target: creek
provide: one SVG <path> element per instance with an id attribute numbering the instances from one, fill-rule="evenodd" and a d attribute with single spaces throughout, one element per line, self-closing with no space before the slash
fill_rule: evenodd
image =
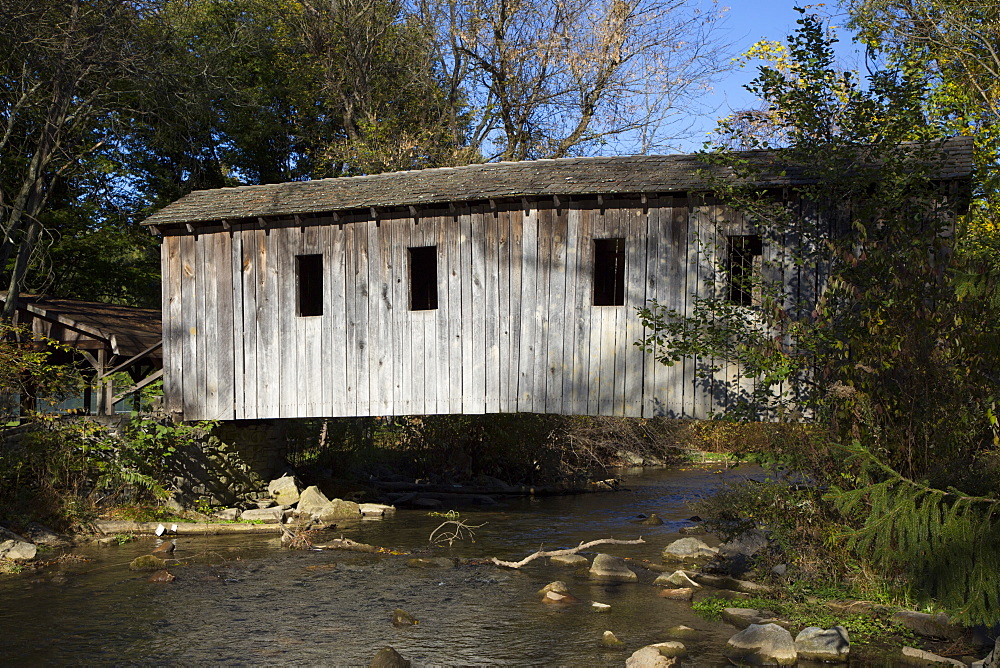
<path id="1" fill-rule="evenodd" d="M 645 645 L 666 640 L 667 628 L 683 623 L 701 632 L 697 640 L 684 640 L 690 654 L 684 665 L 727 665 L 721 652 L 734 627 L 697 617 L 687 603 L 660 599 L 651 583 L 657 574 L 632 564 L 640 579 L 638 584 L 607 585 L 539 559 L 517 571 L 489 565 L 427 569 L 407 568 L 405 556 L 329 551 L 284 550 L 275 535 L 178 538 L 175 556 L 188 562 L 170 569 L 178 578 L 169 584 L 147 582 L 149 574 L 128 571 L 129 560 L 149 552 L 155 542 L 149 537 L 117 547 L 77 546 L 72 553 L 88 559 L 0 580 L 0 663 L 7 665 L 202 665 L 206 664 L 367 665 L 377 650 L 389 644 L 415 665 L 622 665 L 631 652 Z M 561 549 L 599 538 L 646 539 L 645 545 L 602 545 L 593 550 L 660 564 L 661 549 L 681 535 L 678 530 L 691 524 L 689 502 L 711 493 L 726 481 L 762 475 L 760 469 L 745 467 L 719 472 L 717 467 L 622 472 L 624 491 L 557 497 L 512 499 L 487 509 L 461 509 L 461 519 L 475 526 L 475 543 L 465 540 L 450 547 L 428 547 L 428 536 L 443 520 L 424 511 L 400 510 L 393 517 L 343 526 L 343 536 L 419 556 L 492 557 L 517 561 L 538 549 Z M 536 591 L 553 580 L 563 580 L 583 603 L 565 607 L 542 605 Z M 416 626 L 398 628 L 389 623 L 394 608 L 401 608 L 420 620 Z M 612 630 L 626 645 L 618 651 L 598 644 L 604 630 Z M 638 526 L 637 516 L 656 512 L 665 522 L 660 526 Z M 590 600 L 611 604 L 610 612 L 594 613 Z"/>

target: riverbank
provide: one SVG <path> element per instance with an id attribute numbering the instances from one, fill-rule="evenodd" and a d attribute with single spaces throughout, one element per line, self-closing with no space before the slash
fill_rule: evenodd
<path id="1" fill-rule="evenodd" d="M 429 534 L 446 520 L 442 513 L 402 508 L 379 519 L 341 522 L 335 530 L 313 534 L 313 543 L 327 545 L 341 536 L 384 549 L 376 552 L 287 550 L 276 535 L 137 537 L 123 544 L 74 546 L 70 558 L 43 570 L 0 579 L 0 594 L 8 604 L 4 626 L 19 631 L 0 640 L 3 656 L 48 662 L 183 664 L 209 661 L 367 664 L 381 647 L 390 645 L 415 664 L 622 665 L 636 650 L 669 640 L 684 643 L 688 655 L 681 665 L 726 665 L 726 643 L 741 630 L 721 619 L 704 617 L 708 608 L 720 606 L 771 610 L 779 621 L 803 625 L 844 626 L 850 630 L 854 665 L 873 665 L 902 648 L 876 644 L 856 630 L 861 617 L 834 612 L 824 600 L 803 598 L 804 614 L 788 619 L 789 597 L 768 599 L 732 589 L 735 583 L 707 580 L 706 566 L 663 561 L 664 549 L 681 538 L 697 538 L 716 550 L 722 544 L 692 519 L 689 503 L 712 495 L 726 484 L 765 477 L 760 469 L 712 467 L 624 472 L 622 491 L 612 494 L 504 498 L 496 506 L 471 508 L 451 516 L 476 526 L 474 543 L 464 538 L 451 546 L 430 544 Z M 519 561 L 542 545 L 545 549 L 569 548 L 595 538 L 635 539 L 642 536 L 642 545 L 599 545 L 579 555 L 587 564 L 561 564 L 555 559 L 536 559 L 519 569 L 497 568 L 489 558 Z M 153 572 L 129 571 L 129 563 L 163 545 L 175 546 L 164 566 L 176 579 L 171 582 L 148 582 Z M 620 558 L 637 579 L 633 582 L 607 582 L 589 575 L 598 551 Z M 660 596 L 683 588 L 664 585 L 662 579 L 679 570 L 704 583 L 685 601 Z M 543 604 L 539 589 L 562 580 L 579 604 Z M 397 607 L 419 620 L 416 626 L 396 627 L 390 622 Z M 693 638 L 672 638 L 667 632 L 682 625 L 697 632 Z M 942 651 L 943 644 L 909 638 L 905 644 Z M 620 648 L 600 644 L 606 630 L 624 642 Z M 47 625 L 26 623 L 44 607 Z M 784 586 L 793 591 L 797 579 L 789 573 Z M 109 654 L 107 638 L 115 638 L 115 651 Z M 599 613 L 594 601 L 611 607 Z M 663 523 L 648 522 L 654 512 Z"/>

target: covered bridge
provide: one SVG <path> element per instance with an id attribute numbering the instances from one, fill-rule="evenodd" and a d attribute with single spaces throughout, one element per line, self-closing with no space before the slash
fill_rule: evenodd
<path id="1" fill-rule="evenodd" d="M 465 413 L 524 412 L 589 415 L 706 417 L 726 408 L 724 395 L 695 375 L 696 359 L 665 368 L 634 345 L 644 334 L 635 310 L 652 299 L 683 312 L 694 298 L 726 290 L 725 277 L 716 275 L 715 253 L 728 252 L 745 270 L 761 263 L 774 266 L 793 293 L 815 292 L 817 279 L 782 265 L 781 249 L 763 246 L 751 226 L 706 193 L 705 165 L 694 155 L 578 158 L 491 164 L 192 192 L 144 221 L 162 239 L 165 406 L 185 419 L 239 419 Z M 758 185 L 779 190 L 801 183 L 801 177 L 774 164 L 774 153 L 747 154 L 766 170 Z M 968 178 L 972 143 L 961 140 L 950 144 L 949 178 Z M 737 369 L 722 369 L 716 380 L 734 379 Z M 731 290 L 728 297 L 745 303 L 750 296 Z"/>

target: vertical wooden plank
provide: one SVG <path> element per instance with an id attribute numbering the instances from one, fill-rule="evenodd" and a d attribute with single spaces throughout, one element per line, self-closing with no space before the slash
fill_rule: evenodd
<path id="1" fill-rule="evenodd" d="M 624 365 L 623 370 L 624 395 L 623 414 L 628 417 L 640 417 L 642 413 L 642 391 L 644 379 L 644 356 L 635 344 L 642 336 L 642 329 L 636 309 L 643 307 L 645 301 L 647 214 L 646 209 L 637 201 L 633 201 L 627 210 L 625 285 L 625 306 L 622 313 L 626 325 L 620 330 L 624 332 L 624 340 L 621 344 Z"/>
<path id="2" fill-rule="evenodd" d="M 548 267 L 548 299 L 547 308 L 548 334 L 545 340 L 546 346 L 546 365 L 545 369 L 546 381 L 545 412 L 549 414 L 562 414 L 564 401 L 564 382 L 565 368 L 564 355 L 566 288 L 567 238 L 568 234 L 566 201 L 560 201 L 564 208 L 550 209 L 549 226 L 549 235 L 550 245 Z"/>
<path id="3" fill-rule="evenodd" d="M 578 274 L 579 268 L 578 247 L 579 239 L 579 202 L 570 202 L 564 211 L 565 250 L 563 267 L 564 281 L 564 295 L 561 303 L 555 306 L 561 310 L 561 328 L 563 332 L 563 342 L 561 354 L 562 374 L 561 405 L 561 413 L 565 415 L 576 415 L 578 409 L 574 406 L 576 346 L 576 291 L 581 278 Z"/>
<path id="4" fill-rule="evenodd" d="M 230 247 L 230 275 L 232 306 L 232 316 L 233 326 L 230 344 L 233 352 L 233 419 L 243 419 L 245 412 L 245 375 L 244 370 L 246 349 L 244 343 L 244 325 L 243 266 L 242 231 L 235 229 L 231 232 Z"/>
<path id="5" fill-rule="evenodd" d="M 667 278 L 659 292 L 661 302 L 682 314 L 687 314 L 689 296 L 688 279 L 689 267 L 696 250 L 692 245 L 690 227 L 690 199 L 686 196 L 671 198 L 671 207 L 664 222 L 665 244 L 661 244 L 661 253 L 665 260 Z M 685 359 L 667 368 L 665 382 L 667 390 L 667 415 L 676 418 L 688 416 L 685 400 L 689 394 L 688 385 L 693 361 Z"/>
<path id="6" fill-rule="evenodd" d="M 276 228 L 269 233 L 273 263 L 276 269 L 275 286 L 277 297 L 271 316 L 275 323 L 274 328 L 276 335 L 275 356 L 267 358 L 268 366 L 277 382 L 275 396 L 278 409 L 277 415 L 282 418 L 299 417 L 298 410 L 303 397 L 299 394 L 298 371 L 302 362 L 302 353 L 295 334 L 298 326 L 295 255 L 298 249 L 297 239 L 299 232 L 297 228 Z"/>
<path id="7" fill-rule="evenodd" d="M 485 210 L 483 217 L 482 239 L 483 253 L 483 292 L 484 356 L 484 409 L 486 413 L 498 413 L 500 409 L 500 386 L 499 315 L 500 311 L 499 298 L 499 222 L 500 212 L 496 210 Z"/>
<path id="8" fill-rule="evenodd" d="M 280 385 L 279 368 L 282 351 L 279 344 L 280 331 L 279 326 L 279 305 L 280 294 L 278 280 L 278 263 L 279 259 L 278 244 L 273 231 L 259 230 L 257 234 L 258 244 L 257 269 L 257 330 L 258 370 L 257 377 L 260 400 L 259 418 L 279 418 L 279 399 Z"/>
<path id="9" fill-rule="evenodd" d="M 648 210 L 646 218 L 645 245 L 645 275 L 643 301 L 643 306 L 648 307 L 651 300 L 656 299 L 658 295 L 658 286 L 664 279 L 662 275 L 663 269 L 660 249 L 661 237 L 661 224 L 662 200 L 651 195 L 648 199 Z M 660 384 L 663 378 L 659 364 L 656 360 L 656 351 L 643 354 L 643 375 L 641 416 L 647 418 L 662 415 L 665 393 Z M 644 338 L 652 334 L 651 330 L 643 328 L 640 335 Z"/>
<path id="10" fill-rule="evenodd" d="M 462 225 L 460 221 L 460 215 L 443 214 L 438 220 L 444 233 L 448 270 L 446 283 L 449 371 L 448 396 L 448 412 L 454 414 L 461 414 L 463 406 L 463 375 L 465 371 L 464 357 L 463 316 L 463 295 L 467 265 L 463 263 Z"/>
<path id="11" fill-rule="evenodd" d="M 511 378 L 510 371 L 514 365 L 511 355 L 511 346 L 510 279 L 511 268 L 510 247 L 510 223 L 511 211 L 507 207 L 499 213 L 497 223 L 497 264 L 496 271 L 498 362 L 494 371 L 497 376 L 497 411 L 502 412 L 509 412 L 511 408 L 509 388 Z"/>
<path id="12" fill-rule="evenodd" d="M 472 206 L 472 214 L 470 218 L 471 285 L 472 393 L 465 398 L 466 414 L 481 414 L 485 411 L 486 387 L 486 362 L 487 348 L 486 325 L 485 319 L 486 315 L 484 276 L 486 264 L 484 235 L 485 217 L 491 215 L 482 203 Z"/>
<path id="13" fill-rule="evenodd" d="M 534 343 L 535 349 L 535 357 L 533 370 L 535 391 L 531 409 L 537 413 L 546 413 L 546 408 L 548 372 L 548 342 L 551 335 L 549 312 L 549 302 L 552 247 L 552 227 L 553 211 L 547 203 L 539 206 L 537 214 L 538 228 L 535 282 L 537 296 L 534 313 L 538 326 Z"/>
<path id="14" fill-rule="evenodd" d="M 590 407 L 588 403 L 590 383 L 590 325 L 593 308 L 593 234 L 591 226 L 592 213 L 590 202 L 576 204 L 570 211 L 570 225 L 576 230 L 575 259 L 575 273 L 571 278 L 574 285 L 573 300 L 573 367 L 570 403 L 573 414 L 582 415 L 590 414 Z"/>
<path id="15" fill-rule="evenodd" d="M 320 395 L 319 417 L 331 417 L 337 414 L 334 408 L 336 387 L 335 382 L 337 361 L 336 350 L 332 345 L 332 329 L 339 314 L 335 306 L 333 285 L 336 279 L 333 252 L 333 225 L 318 225 L 316 229 L 315 242 L 318 250 L 323 256 L 323 316 L 319 321 L 318 331 L 316 336 L 319 355 L 318 361 L 321 370 L 319 381 L 321 386 Z"/>
<path id="16" fill-rule="evenodd" d="M 436 389 L 436 414 L 448 414 L 450 410 L 451 388 L 451 363 L 449 325 L 449 297 L 450 255 L 447 249 L 449 236 L 443 219 L 434 215 L 421 219 L 421 224 L 426 224 L 429 236 L 433 239 L 437 249 L 437 273 L 438 307 L 434 314 L 435 339 L 434 346 L 436 361 L 435 367 Z"/>
<path id="17" fill-rule="evenodd" d="M 522 412 L 533 412 L 536 393 L 535 374 L 537 336 L 540 336 L 541 330 L 536 311 L 538 296 L 536 289 L 538 266 L 538 207 L 530 209 L 523 214 L 521 266 L 520 317 L 518 392 L 518 402 L 517 411 Z"/>
<path id="18" fill-rule="evenodd" d="M 243 297 L 243 319 L 244 379 L 243 383 L 244 399 L 243 419 L 255 419 L 259 417 L 260 397 L 258 383 L 258 360 L 256 316 L 258 307 L 257 279 L 258 263 L 258 241 L 256 232 L 252 229 L 244 228 L 241 232 L 241 277 Z"/>
<path id="19" fill-rule="evenodd" d="M 196 277 L 197 262 L 194 237 L 187 235 L 180 238 L 180 254 L 182 266 L 182 295 L 181 299 L 182 315 L 180 321 L 183 325 L 182 336 L 182 359 L 180 367 L 183 378 L 182 412 L 186 420 L 203 419 L 201 400 L 204 386 L 199 384 L 197 346 L 199 306 L 197 294 L 198 288 Z"/>
<path id="20" fill-rule="evenodd" d="M 388 381 L 391 386 L 388 394 L 390 403 L 388 415 L 402 415 L 402 347 L 408 340 L 408 324 L 405 319 L 409 306 L 407 290 L 408 286 L 408 276 L 406 272 L 406 248 L 401 247 L 402 239 L 400 228 L 408 224 L 408 220 L 392 220 L 386 229 L 388 247 L 386 253 L 389 270 L 389 301 L 391 306 L 387 340 L 390 347 Z"/>
<path id="21" fill-rule="evenodd" d="M 399 360 L 399 371 L 397 376 L 400 395 L 399 406 L 400 414 L 409 415 L 418 413 L 414 407 L 414 398 L 418 391 L 413 374 L 413 348 L 414 330 L 418 323 L 414 311 L 410 310 L 410 303 L 412 286 L 410 276 L 410 255 L 409 248 L 413 246 L 411 230 L 413 225 L 408 221 L 397 226 L 394 236 L 399 250 L 398 258 L 402 278 L 400 292 L 404 307 L 399 311 L 400 320 L 399 337 L 397 341 Z"/>
<path id="22" fill-rule="evenodd" d="M 330 415 L 339 417 L 351 414 L 348 389 L 349 381 L 347 373 L 348 364 L 347 325 L 348 302 L 346 289 L 347 251 L 345 245 L 346 233 L 341 225 L 332 225 L 326 229 L 326 237 L 329 250 L 330 268 L 328 274 L 330 279 L 325 285 L 328 292 L 328 303 L 330 307 L 330 318 L 325 318 L 325 331 L 324 340 L 326 351 L 330 356 L 330 363 L 325 381 L 327 383 L 330 400 Z"/>
<path id="23" fill-rule="evenodd" d="M 345 416 L 356 416 L 362 414 L 358 392 L 360 358 L 359 345 L 363 346 L 364 337 L 359 335 L 360 319 L 359 315 L 358 282 L 358 243 L 355 238 L 364 223 L 353 222 L 343 225 L 345 269 L 345 321 L 346 331 L 345 364 L 346 393 L 345 398 Z"/>
<path id="24" fill-rule="evenodd" d="M 184 274 L 181 255 L 182 237 L 176 236 L 165 236 L 161 247 L 162 285 L 162 300 L 164 317 L 163 330 L 164 387 L 165 407 L 169 413 L 183 412 L 183 368 L 183 347 L 186 336 L 184 332 L 182 299 L 183 285 L 186 278 Z"/>
<path id="25" fill-rule="evenodd" d="M 509 277 L 509 309 L 510 317 L 508 325 L 511 340 L 508 360 L 506 392 L 508 411 L 516 413 L 519 409 L 519 398 L 518 391 L 521 358 L 520 353 L 523 342 L 521 336 L 523 313 L 522 290 L 523 243 L 524 214 L 521 208 L 509 211 L 508 223 L 509 235 L 508 239 L 510 272 Z"/>
<path id="26" fill-rule="evenodd" d="M 195 235 L 195 270 L 198 311 L 196 344 L 198 364 L 196 372 L 201 395 L 199 401 L 201 419 L 213 419 L 218 411 L 217 358 L 217 344 L 218 330 L 216 285 L 213 274 L 217 269 L 211 264 L 214 260 L 213 249 L 213 235 Z"/>
<path id="27" fill-rule="evenodd" d="M 386 224 L 391 224 L 391 221 L 372 221 L 366 225 L 367 265 L 361 275 L 367 278 L 368 288 L 368 313 L 367 324 L 368 336 L 366 352 L 369 368 L 368 382 L 369 390 L 369 415 L 384 415 L 387 408 L 383 390 L 383 372 L 386 360 L 386 346 L 383 340 L 385 331 L 384 317 L 386 307 L 383 290 L 387 289 L 386 269 L 383 264 L 381 239 L 383 235 L 383 229 Z"/>
<path id="28" fill-rule="evenodd" d="M 228 232 L 221 232 L 213 235 L 215 243 L 214 253 L 217 303 L 218 307 L 218 327 L 217 331 L 218 359 L 217 381 L 218 385 L 217 414 L 218 419 L 234 419 L 236 367 L 235 340 L 233 334 L 236 328 L 234 292 L 234 266 L 233 240 Z"/>

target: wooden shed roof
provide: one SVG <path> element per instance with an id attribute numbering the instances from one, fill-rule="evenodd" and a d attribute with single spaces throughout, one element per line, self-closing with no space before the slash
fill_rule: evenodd
<path id="1" fill-rule="evenodd" d="M 504 198 L 602 195 L 703 191 L 709 187 L 705 169 L 723 177 L 729 168 L 707 167 L 699 155 L 670 155 L 662 156 L 584 157 L 517 162 L 502 162 L 296 182 L 195 191 L 170 204 L 143 221 L 145 225 L 158 226 L 295 215 L 368 208 L 429 205 Z M 748 151 L 741 154 L 764 170 L 755 183 L 761 187 L 795 186 L 809 182 L 801 171 L 781 162 L 778 151 Z M 959 137 L 942 142 L 938 177 L 946 180 L 968 178 L 971 173 L 973 144 L 970 137 Z"/>
<path id="2" fill-rule="evenodd" d="M 49 298 L 23 294 L 19 300 L 19 321 L 25 323 L 31 319 L 39 319 L 54 326 L 45 328 L 41 333 L 74 345 L 82 339 L 103 343 L 115 354 L 128 357 L 135 356 L 160 341 L 162 337 L 162 315 L 159 309 L 148 309 L 71 299 Z M 66 330 L 73 337 L 67 341 L 62 334 Z M 159 358 L 161 353 L 153 353 L 151 357 Z M 6 296 L 0 293 L 0 302 Z"/>

